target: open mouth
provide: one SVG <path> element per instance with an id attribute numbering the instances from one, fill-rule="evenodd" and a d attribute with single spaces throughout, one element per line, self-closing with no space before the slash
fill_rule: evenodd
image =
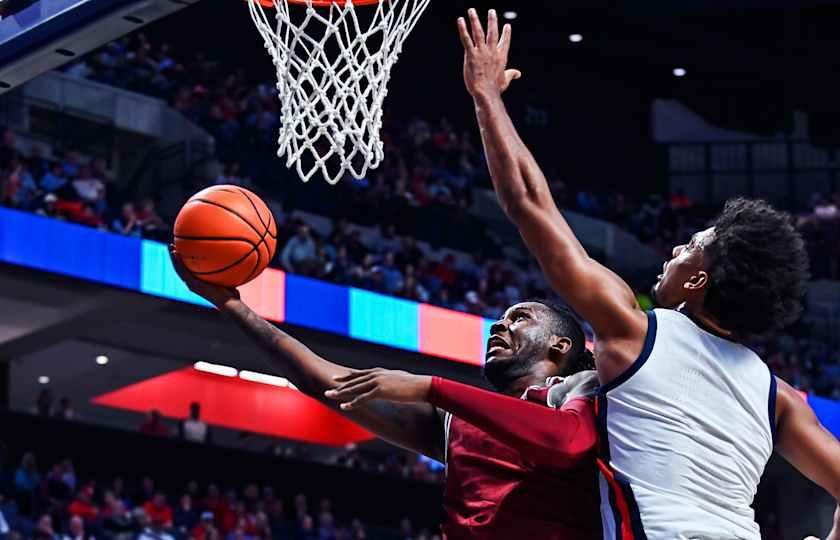
<path id="1" fill-rule="evenodd" d="M 511 346 L 503 339 L 497 336 L 493 336 L 488 340 L 487 347 L 487 353 L 489 354 L 507 350 L 511 350 Z"/>

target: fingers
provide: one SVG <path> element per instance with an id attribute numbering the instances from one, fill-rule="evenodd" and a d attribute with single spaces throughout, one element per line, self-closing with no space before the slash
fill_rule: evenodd
<path id="1" fill-rule="evenodd" d="M 329 390 L 325 392 L 325 396 L 335 401 L 348 402 L 362 394 L 376 390 L 378 386 L 377 381 L 370 379 L 366 379 L 344 385 L 343 385 L 335 389 Z"/>
<path id="2" fill-rule="evenodd" d="M 486 39 L 483 27 L 479 19 L 477 11 L 473 8 L 468 11 L 468 14 L 472 31 L 472 38 L 475 46 L 480 47 L 486 44 Z"/>
<path id="3" fill-rule="evenodd" d="M 499 43 L 499 35 L 498 20 L 496 12 L 494 9 L 490 9 L 488 14 L 487 33 L 487 44 L 492 46 Z"/>
<path id="4" fill-rule="evenodd" d="M 467 24 L 464 18 L 460 17 L 457 22 L 459 34 L 460 38 L 466 51 L 475 47 L 468 29 Z"/>
<path id="5" fill-rule="evenodd" d="M 502 35 L 498 43 L 498 48 L 500 52 L 507 61 L 511 43 L 512 29 L 511 24 L 505 24 L 502 33 Z"/>
<path id="6" fill-rule="evenodd" d="M 174 245 L 170 243 L 169 250 L 170 256 L 173 266 L 178 274 L 183 278 L 186 268 L 181 258 Z"/>
<path id="7" fill-rule="evenodd" d="M 366 393 L 365 393 L 358 396 L 352 400 L 346 403 L 342 403 L 340 406 L 341 409 L 346 411 L 355 409 L 367 402 L 375 398 L 375 391 L 371 391 Z"/>
<path id="8" fill-rule="evenodd" d="M 361 378 L 376 372 L 378 371 L 375 367 L 374 369 L 356 370 L 352 370 L 345 375 L 339 376 L 334 377 L 334 381 L 338 383 L 345 383 L 357 380 Z"/>

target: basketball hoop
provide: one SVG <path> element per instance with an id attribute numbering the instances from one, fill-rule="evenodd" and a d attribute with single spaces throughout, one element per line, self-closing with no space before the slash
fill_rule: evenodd
<path id="1" fill-rule="evenodd" d="M 380 135 L 384 103 L 391 71 L 401 52 L 403 43 L 431 0 L 248 0 L 251 15 L 276 66 L 281 113 L 278 157 L 285 157 L 287 168 L 295 165 L 300 178 L 306 183 L 319 170 L 330 184 L 335 184 L 347 174 L 361 180 L 369 169 L 378 167 L 385 155 Z M 275 22 L 271 22 L 266 7 L 276 10 Z"/>

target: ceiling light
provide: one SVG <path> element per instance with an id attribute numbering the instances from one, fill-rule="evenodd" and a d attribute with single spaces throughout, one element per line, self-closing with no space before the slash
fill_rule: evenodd
<path id="1" fill-rule="evenodd" d="M 677 77 L 684 77 L 687 73 L 687 71 L 683 68 L 679 67 L 673 69 L 673 75 Z"/>
<path id="2" fill-rule="evenodd" d="M 256 382 L 281 387 L 295 389 L 294 385 L 290 383 L 286 378 L 250 371 L 244 370 L 239 373 L 240 378 L 247 381 Z"/>
<path id="3" fill-rule="evenodd" d="M 197 370 L 200 371 L 214 374 L 229 377 L 235 377 L 238 373 L 237 369 L 229 366 L 221 365 L 201 361 L 195 363 L 193 367 Z"/>
<path id="4" fill-rule="evenodd" d="M 574 33 L 576 34 L 570 34 L 568 37 L 569 41 L 574 43 L 578 43 L 582 41 L 584 37 L 580 34 Z"/>
<path id="5" fill-rule="evenodd" d="M 505 11 L 503 14 L 504 19 L 509 20 L 513 20 L 517 18 L 518 17 L 518 13 L 514 11 Z"/>
<path id="6" fill-rule="evenodd" d="M 38 383 L 44 385 L 49 384 L 50 380 L 50 378 L 46 376 L 42 376 L 38 377 Z"/>
<path id="7" fill-rule="evenodd" d="M 103 366 L 108 364 L 109 362 L 109 358 L 105 355 L 98 355 L 95 360 L 98 365 Z"/>

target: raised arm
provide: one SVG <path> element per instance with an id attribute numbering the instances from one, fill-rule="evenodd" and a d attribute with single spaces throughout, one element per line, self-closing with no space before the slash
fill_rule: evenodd
<path id="1" fill-rule="evenodd" d="M 805 476 L 828 491 L 836 500 L 840 501 L 840 442 L 826 429 L 822 426 L 813 411 L 794 389 L 782 380 L 777 378 L 778 383 L 777 402 L 777 435 L 776 450 Z"/>
<path id="2" fill-rule="evenodd" d="M 272 369 L 283 374 L 304 394 L 334 408 L 336 403 L 324 397 L 325 391 L 336 386 L 335 378 L 351 373 L 351 369 L 331 362 L 317 355 L 302 343 L 260 317 L 241 301 L 235 289 L 227 289 L 209 284 L 199 280 L 186 269 L 173 248 L 172 261 L 178 273 L 192 291 L 205 298 L 231 319 L 259 346 L 267 352 Z M 352 411 L 338 410 L 345 416 L 387 441 L 403 448 L 424 454 L 440 461 L 444 460 L 444 439 L 442 426 L 435 408 L 427 404 L 399 404 L 378 400 Z"/>
<path id="3" fill-rule="evenodd" d="M 589 257 L 555 204 L 547 182 L 538 164 L 518 134 L 502 100 L 502 94 L 511 82 L 522 74 L 506 67 L 511 38 L 511 26 L 506 24 L 500 37 L 496 12 L 490 11 L 486 36 L 475 10 L 469 10 L 471 33 L 464 18 L 458 21 L 459 31 L 465 50 L 464 78 L 467 88 L 473 97 L 479 126 L 493 185 L 503 210 L 516 226 L 529 249 L 538 260 L 546 277 L 556 292 L 576 311 L 592 325 L 602 343 L 612 340 L 621 341 L 621 349 L 627 351 L 627 356 L 634 358 L 641 350 L 647 323 L 629 286 L 616 275 Z M 635 350 L 626 340 L 637 344 Z"/>

